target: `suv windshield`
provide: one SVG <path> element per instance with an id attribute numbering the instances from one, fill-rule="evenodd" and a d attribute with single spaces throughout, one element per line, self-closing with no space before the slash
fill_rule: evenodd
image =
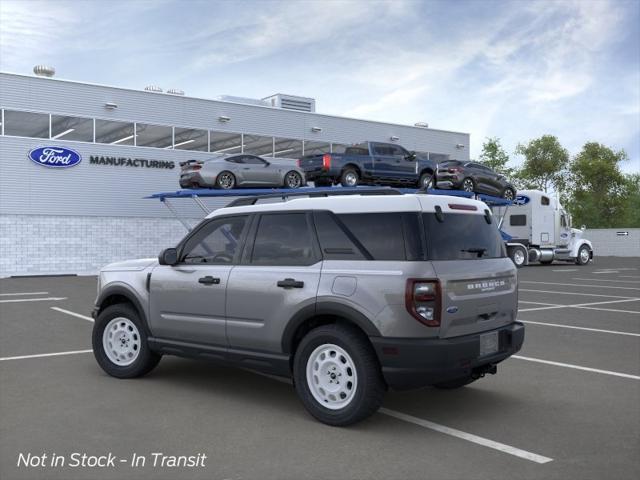
<path id="1" fill-rule="evenodd" d="M 484 215 L 455 213 L 444 214 L 442 223 L 437 219 L 435 213 L 424 213 L 423 218 L 429 253 L 429 260 L 469 260 L 506 257 L 503 241 L 494 221 L 488 225 Z"/>

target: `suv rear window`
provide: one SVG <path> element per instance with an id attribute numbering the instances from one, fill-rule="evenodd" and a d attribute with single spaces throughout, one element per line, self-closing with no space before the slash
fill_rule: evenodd
<path id="1" fill-rule="evenodd" d="M 424 213 L 423 218 L 430 260 L 472 260 L 492 258 L 500 258 L 506 256 L 504 245 L 502 239 L 495 222 L 487 223 L 484 215 L 474 214 L 451 213 L 445 214 L 442 222 L 438 221 L 435 213 Z"/>

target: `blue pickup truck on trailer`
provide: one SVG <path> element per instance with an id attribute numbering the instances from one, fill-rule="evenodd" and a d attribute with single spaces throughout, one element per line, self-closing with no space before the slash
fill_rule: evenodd
<path id="1" fill-rule="evenodd" d="M 433 188 L 437 163 L 430 160 L 427 156 L 408 151 L 399 145 L 379 142 L 365 142 L 345 148 L 344 154 L 329 153 L 306 156 L 299 160 L 299 167 L 304 170 L 307 181 L 313 181 L 316 186 L 329 186 L 335 184 L 340 184 L 346 187 L 354 187 L 358 185 L 401 185 L 422 188 Z"/>

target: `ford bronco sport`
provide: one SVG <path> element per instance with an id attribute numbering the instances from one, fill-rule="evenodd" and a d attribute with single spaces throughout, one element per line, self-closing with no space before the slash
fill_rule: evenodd
<path id="1" fill-rule="evenodd" d="M 98 364 L 110 375 L 120 378 L 138 377 L 152 371 L 163 354 L 209 359 L 291 378 L 304 406 L 317 420 L 332 425 L 349 425 L 368 417 L 379 408 L 386 390 L 424 387 L 459 388 L 497 370 L 495 365 L 521 349 L 525 327 L 517 321 L 517 275 L 487 205 L 479 201 L 457 197 L 416 194 L 362 195 L 295 198 L 268 203 L 242 199 L 211 213 L 177 245 L 162 252 L 159 258 L 114 263 L 101 270 L 94 316 L 93 347 Z"/>

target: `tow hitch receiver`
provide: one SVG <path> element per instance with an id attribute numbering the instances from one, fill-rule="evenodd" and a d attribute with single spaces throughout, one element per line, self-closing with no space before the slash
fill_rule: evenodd
<path id="1" fill-rule="evenodd" d="M 494 364 L 487 364 L 473 369 L 471 374 L 472 378 L 477 379 L 484 377 L 487 373 L 493 375 L 497 373 L 497 366 Z"/>

